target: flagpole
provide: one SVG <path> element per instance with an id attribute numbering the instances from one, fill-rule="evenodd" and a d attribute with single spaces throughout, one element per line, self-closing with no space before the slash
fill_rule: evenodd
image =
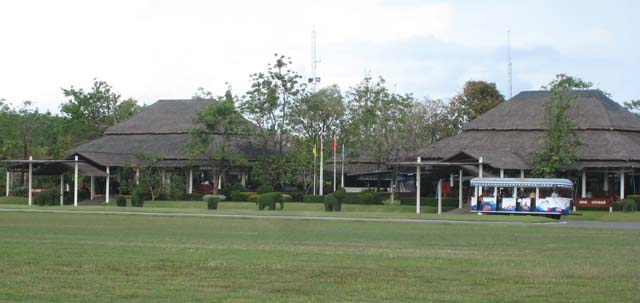
<path id="1" fill-rule="evenodd" d="M 341 170 L 341 188 L 344 188 L 344 170 L 345 152 L 345 147 L 343 143 L 342 149 L 342 153 Z"/>
<path id="2" fill-rule="evenodd" d="M 333 139 L 332 146 L 334 159 L 333 164 L 333 190 L 335 193 L 336 189 L 336 171 L 337 153 L 337 144 L 335 136 Z"/>
<path id="3" fill-rule="evenodd" d="M 319 195 L 322 196 L 323 196 L 323 154 L 324 150 L 323 141 L 324 134 L 321 134 L 320 141 L 320 165 L 319 184 Z"/>
<path id="4" fill-rule="evenodd" d="M 316 163 L 317 159 L 316 144 L 314 144 L 313 155 L 314 153 L 313 166 L 313 195 L 316 195 Z"/>

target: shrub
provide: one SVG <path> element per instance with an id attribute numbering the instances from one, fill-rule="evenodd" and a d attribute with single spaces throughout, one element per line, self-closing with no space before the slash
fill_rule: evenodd
<path id="1" fill-rule="evenodd" d="M 359 192 L 357 196 L 360 203 L 363 204 L 373 205 L 376 204 L 382 204 L 382 196 L 374 192 L 364 190 L 366 191 Z"/>
<path id="2" fill-rule="evenodd" d="M 272 186 L 268 185 L 261 185 L 256 189 L 256 193 L 260 195 L 267 193 L 270 193 L 274 191 Z"/>
<path id="3" fill-rule="evenodd" d="M 324 201 L 324 196 L 314 195 L 304 195 L 303 198 L 303 202 L 308 203 L 323 203 Z"/>
<path id="4" fill-rule="evenodd" d="M 621 201 L 614 201 L 613 206 L 613 210 L 616 211 L 622 211 L 623 209 L 623 202 Z"/>
<path id="5" fill-rule="evenodd" d="M 240 202 L 248 201 L 248 196 L 244 195 L 239 191 L 232 191 L 230 195 L 231 197 L 231 201 L 235 201 Z"/>
<path id="6" fill-rule="evenodd" d="M 37 205 L 42 206 L 46 205 L 53 206 L 57 205 L 59 202 L 59 191 L 55 188 L 51 188 L 42 191 L 33 197 L 33 203 Z"/>
<path id="7" fill-rule="evenodd" d="M 257 205 L 258 201 L 258 200 L 260 196 L 260 195 L 255 194 L 251 196 L 249 196 L 247 200 L 250 202 L 256 203 Z"/>
<path id="8" fill-rule="evenodd" d="M 182 194 L 180 199 L 177 200 L 195 201 L 202 201 L 204 196 L 203 194 Z"/>
<path id="9" fill-rule="evenodd" d="M 636 201 L 635 201 L 632 199 L 623 199 L 622 202 L 622 210 L 625 212 L 636 212 L 638 208 L 637 207 Z"/>
<path id="10" fill-rule="evenodd" d="M 282 194 L 278 192 L 274 192 L 270 193 L 267 193 L 259 195 L 258 200 L 258 209 L 263 211 L 266 207 L 270 210 L 276 210 L 276 203 L 280 203 L 280 210 L 282 210 L 284 206 L 284 199 Z"/>
<path id="11" fill-rule="evenodd" d="M 640 209 L 640 195 L 627 195 L 626 197 L 627 199 L 631 199 L 635 201 L 637 209 Z"/>
<path id="12" fill-rule="evenodd" d="M 207 195 L 205 199 L 207 206 L 208 209 L 213 210 L 217 209 L 218 205 L 219 201 L 220 203 L 220 199 L 218 196 L 208 195 Z"/>
<path id="13" fill-rule="evenodd" d="M 127 205 L 127 200 L 125 196 L 119 195 L 120 196 L 116 196 L 116 205 L 119 207 L 126 207 Z"/>
<path id="14" fill-rule="evenodd" d="M 281 195 L 283 196 L 283 201 L 286 202 L 291 202 L 293 201 L 291 195 L 285 194 Z"/>
<path id="15" fill-rule="evenodd" d="M 331 194 L 330 195 L 324 196 L 324 207 L 326 212 L 334 211 L 335 205 L 339 203 L 337 199 Z"/>
<path id="16" fill-rule="evenodd" d="M 134 207 L 143 207 L 144 201 L 144 195 L 145 195 L 144 191 L 141 187 L 137 187 L 132 191 L 131 200 L 131 206 Z"/>

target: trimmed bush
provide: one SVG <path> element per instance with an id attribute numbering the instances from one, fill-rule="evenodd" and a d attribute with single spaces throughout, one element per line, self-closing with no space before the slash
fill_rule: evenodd
<path id="1" fill-rule="evenodd" d="M 268 185 L 261 185 L 256 189 L 256 193 L 260 195 L 267 193 L 270 193 L 274 191 L 272 186 Z"/>
<path id="2" fill-rule="evenodd" d="M 324 196 L 314 195 L 304 195 L 303 198 L 303 202 L 308 203 L 324 203 Z"/>
<path id="3" fill-rule="evenodd" d="M 144 201 L 144 194 L 145 196 L 144 190 L 140 187 L 136 187 L 133 191 L 131 197 L 131 206 L 134 207 L 143 207 Z"/>
<path id="4" fill-rule="evenodd" d="M 291 202 L 293 201 L 291 195 L 285 194 L 281 195 L 283 196 L 283 201 L 286 202 Z"/>
<path id="5" fill-rule="evenodd" d="M 207 195 L 205 199 L 205 200 L 207 204 L 207 209 L 212 210 L 216 210 L 220 201 L 220 198 L 217 196 L 211 195 Z"/>
<path id="6" fill-rule="evenodd" d="M 280 210 L 283 210 L 284 204 L 284 199 L 282 194 L 278 192 L 274 192 L 270 193 L 267 193 L 259 195 L 258 200 L 258 209 L 263 211 L 266 207 L 270 210 L 276 210 L 276 203 L 280 203 Z"/>
<path id="7" fill-rule="evenodd" d="M 252 202 L 257 204 L 256 205 L 258 204 L 258 200 L 260 196 L 260 195 L 255 194 L 253 195 L 248 197 L 248 202 Z"/>
<path id="8" fill-rule="evenodd" d="M 625 212 L 635 212 L 638 210 L 636 202 L 632 199 L 623 199 L 622 202 L 622 210 Z"/>
<path id="9" fill-rule="evenodd" d="M 634 200 L 636 204 L 636 208 L 640 210 L 640 195 L 627 195 L 625 198 Z"/>
<path id="10" fill-rule="evenodd" d="M 324 205 L 325 211 L 329 212 L 334 211 L 335 205 L 337 205 L 339 203 L 337 199 L 331 194 L 330 195 L 324 196 Z"/>
<path id="11" fill-rule="evenodd" d="M 120 196 L 116 196 L 116 205 L 119 207 L 126 207 L 127 205 L 127 200 L 125 196 L 119 195 Z"/>
<path id="12" fill-rule="evenodd" d="M 204 195 L 202 198 L 203 201 L 207 201 L 207 199 L 211 197 L 215 197 L 219 199 L 219 201 L 224 201 L 226 200 L 226 196 L 222 195 L 216 195 L 206 194 L 208 195 Z"/>
<path id="13" fill-rule="evenodd" d="M 621 201 L 614 201 L 613 206 L 613 211 L 622 211 L 623 209 L 623 202 Z"/>

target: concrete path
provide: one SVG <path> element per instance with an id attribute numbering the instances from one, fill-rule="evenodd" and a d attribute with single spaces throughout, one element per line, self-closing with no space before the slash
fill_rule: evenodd
<path id="1" fill-rule="evenodd" d="M 200 217 L 223 218 L 252 219 L 281 220 L 304 220 L 337 221 L 373 222 L 408 223 L 431 224 L 456 224 L 479 225 L 495 225 L 518 226 L 545 226 L 568 227 L 593 228 L 624 229 L 640 229 L 640 222 L 611 222 L 589 221 L 564 221 L 539 223 L 517 222 L 470 221 L 443 220 L 435 219 L 404 219 L 382 218 L 365 218 L 343 217 L 300 216 L 270 215 L 250 215 L 228 214 L 177 213 L 125 211 L 108 211 L 86 210 L 60 210 L 26 209 L 0 208 L 0 212 L 28 212 L 51 213 L 80 214 L 103 214 L 126 215 L 156 216 L 171 217 Z"/>

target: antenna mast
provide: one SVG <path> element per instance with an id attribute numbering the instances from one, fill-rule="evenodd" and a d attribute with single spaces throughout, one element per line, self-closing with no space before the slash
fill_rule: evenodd
<path id="1" fill-rule="evenodd" d="M 317 64 L 319 61 L 316 57 L 316 35 L 315 26 L 312 31 L 311 40 L 311 55 L 312 59 L 311 64 L 312 73 L 311 78 L 308 79 L 308 82 L 311 83 L 313 92 L 316 92 L 317 87 L 317 83 L 321 81 L 319 77 L 317 77 Z"/>
<path id="2" fill-rule="evenodd" d="M 508 30 L 508 83 L 509 99 L 513 98 L 512 97 L 512 66 L 510 50 L 510 30 Z"/>

